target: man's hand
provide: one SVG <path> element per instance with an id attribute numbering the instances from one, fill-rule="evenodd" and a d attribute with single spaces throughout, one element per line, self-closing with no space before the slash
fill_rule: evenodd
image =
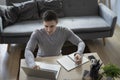
<path id="1" fill-rule="evenodd" d="M 36 64 L 33 68 L 33 69 L 38 70 L 41 68 L 37 65 Z"/>
<path id="2" fill-rule="evenodd" d="M 81 64 L 82 62 L 82 56 L 79 54 L 77 53 L 74 55 L 75 59 L 75 63 L 77 64 Z"/>

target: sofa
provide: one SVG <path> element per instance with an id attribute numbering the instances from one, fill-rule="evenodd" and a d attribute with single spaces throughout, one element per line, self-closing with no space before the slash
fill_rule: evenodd
<path id="1" fill-rule="evenodd" d="M 88 39 L 92 39 L 103 38 L 112 37 L 114 32 L 117 16 L 107 7 L 104 4 L 100 3 L 99 4 L 97 0 L 31 0 L 31 1 L 27 0 L 6 0 L 6 5 L 8 10 L 8 7 L 15 7 L 16 9 L 13 9 L 13 14 L 14 12 L 15 16 L 13 15 L 8 19 L 9 23 L 8 24 L 4 22 L 5 20 L 5 18 L 2 14 L 0 17 L 0 43 L 12 44 L 13 43 L 18 44 L 22 44 L 27 43 L 29 39 L 32 32 L 37 29 L 43 28 L 41 16 L 44 11 L 47 10 L 52 9 L 56 11 L 57 14 L 58 12 L 59 21 L 58 26 L 66 27 L 71 29 L 76 34 L 81 38 L 84 40 Z M 35 2 L 34 7 L 29 7 L 28 3 L 32 1 L 34 4 Z M 21 8 L 21 14 L 19 10 L 18 12 L 17 9 L 20 9 L 20 6 Z M 22 8 L 26 8 L 27 6 L 26 11 L 24 11 Z M 29 11 L 32 11 L 32 13 L 28 14 Z M 12 17 L 15 17 L 14 20 L 10 20 L 14 18 Z M 32 14 L 32 18 L 30 17 Z M 8 11 L 10 11 L 9 9 Z M 23 10 L 23 13 L 22 11 Z M 25 18 L 26 17 L 28 18 Z"/>

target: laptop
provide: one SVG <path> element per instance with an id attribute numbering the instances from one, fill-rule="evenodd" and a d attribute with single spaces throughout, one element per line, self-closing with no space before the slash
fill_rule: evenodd
<path id="1" fill-rule="evenodd" d="M 39 67 L 40 65 L 40 70 L 36 70 L 28 67 L 22 67 L 23 71 L 25 72 L 28 77 L 33 77 L 38 78 L 42 80 L 42 79 L 49 80 L 57 80 L 61 67 L 62 66 L 54 64 L 50 64 L 39 62 L 35 62 Z"/>

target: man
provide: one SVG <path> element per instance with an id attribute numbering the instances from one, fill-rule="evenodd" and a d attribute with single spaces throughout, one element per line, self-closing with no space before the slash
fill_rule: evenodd
<path id="1" fill-rule="evenodd" d="M 61 27 L 59 27 L 57 26 L 58 20 L 57 16 L 55 12 L 51 10 L 49 10 L 44 13 L 42 19 L 43 17 L 43 20 L 44 28 L 39 30 L 34 31 L 31 36 L 30 39 L 27 44 L 25 51 L 25 56 L 26 62 L 28 65 L 30 67 L 34 69 L 40 69 L 40 67 L 39 67 L 35 64 L 34 59 L 33 52 L 37 44 L 39 48 L 38 51 L 37 56 L 43 57 L 46 56 L 57 56 L 61 54 L 61 49 L 65 41 L 67 41 L 67 40 L 74 44 L 78 46 L 78 49 L 75 55 L 74 55 L 76 60 L 76 64 L 77 64 L 81 63 L 82 59 L 82 54 L 84 50 L 85 46 L 84 42 L 76 35 L 69 29 Z"/>

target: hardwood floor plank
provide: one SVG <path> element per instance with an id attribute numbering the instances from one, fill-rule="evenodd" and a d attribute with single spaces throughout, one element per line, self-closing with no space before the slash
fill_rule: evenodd
<path id="1" fill-rule="evenodd" d="M 4 58 L 2 62 L 3 63 L 1 69 L 2 67 L 3 72 L 2 70 L 2 76 L 3 74 L 2 79 L 5 80 L 16 80 L 18 75 L 19 67 L 20 56 L 21 52 L 20 53 L 21 49 L 21 48 L 15 46 L 11 46 L 11 50 L 12 52 L 8 54 L 6 51 L 7 51 L 7 50 L 3 53 L 2 51 L 2 54 L 6 55 L 2 58 Z M 4 46 L 4 48 L 5 48 L 5 47 Z"/>

